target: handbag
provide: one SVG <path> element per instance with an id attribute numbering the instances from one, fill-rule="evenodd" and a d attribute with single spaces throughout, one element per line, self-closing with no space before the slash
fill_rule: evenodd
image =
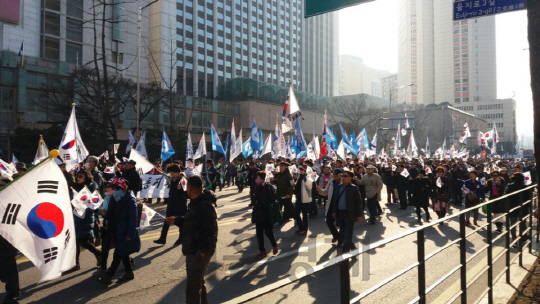
<path id="1" fill-rule="evenodd" d="M 274 203 L 269 204 L 269 209 L 268 207 L 269 213 L 270 221 L 272 224 L 279 223 L 283 220 L 283 216 L 281 210 L 279 202 L 275 201 Z"/>
<path id="2" fill-rule="evenodd" d="M 466 199 L 470 201 L 473 201 L 478 199 L 478 197 L 475 193 L 471 192 L 468 192 L 466 195 Z"/>

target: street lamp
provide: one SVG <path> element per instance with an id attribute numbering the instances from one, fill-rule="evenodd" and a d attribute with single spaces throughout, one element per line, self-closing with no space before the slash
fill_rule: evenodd
<path id="1" fill-rule="evenodd" d="M 139 7 L 138 18 L 138 32 L 137 55 L 137 83 L 136 94 L 137 108 L 136 115 L 137 119 L 136 124 L 136 137 L 140 136 L 139 135 L 140 125 L 140 68 L 141 62 L 140 55 L 140 51 L 142 28 L 141 24 L 142 14 L 143 10 L 160 0 L 155 0 L 140 8 Z"/>
<path id="2" fill-rule="evenodd" d="M 401 89 L 407 87 L 416 87 L 416 84 L 408 84 L 410 85 L 406 85 L 398 87 L 398 89 Z M 392 89 L 390 89 L 390 97 L 389 112 L 391 111 L 392 101 Z"/>

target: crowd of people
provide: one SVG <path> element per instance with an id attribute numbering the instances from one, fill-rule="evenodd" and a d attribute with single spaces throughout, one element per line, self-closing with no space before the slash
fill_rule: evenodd
<path id="1" fill-rule="evenodd" d="M 413 159 L 381 159 L 375 158 L 338 160 L 276 159 L 246 161 L 241 159 L 230 162 L 207 160 L 205 170 L 198 175 L 190 175 L 187 169 L 193 160 L 174 161 L 165 166 L 162 173 L 170 180 L 169 196 L 163 200 L 167 205 L 160 236 L 154 243 L 165 246 L 170 226 L 176 225 L 180 235 L 173 245 L 181 245 L 186 259 L 187 276 L 186 303 L 208 303 L 204 278 L 210 260 L 216 250 L 218 234 L 217 197 L 215 192 L 235 185 L 239 194 L 249 187 L 249 202 L 258 245 L 257 259 L 280 253 L 273 230 L 294 219 L 295 233 L 300 236 L 308 235 L 311 220 L 318 218 L 321 211 L 333 243 L 344 253 L 354 250 L 354 224 L 366 220 L 369 225 L 381 225 L 382 205 L 382 190 L 386 190 L 386 205 L 405 210 L 411 207 L 415 209 L 418 223 L 431 220 L 433 212 L 440 219 L 445 217 L 452 206 L 471 208 L 487 199 L 491 200 L 526 188 L 524 173 L 528 173 L 536 184 L 536 164 L 532 161 L 518 161 L 514 159 L 439 159 L 422 157 Z M 95 256 L 97 269 L 93 274 L 101 284 L 110 285 L 121 262 L 125 272 L 117 282 L 134 280 L 135 263 L 131 256 L 142 248 L 138 228 L 142 206 L 130 193 L 137 194 L 142 188 L 141 178 L 136 169 L 137 162 L 130 160 L 114 164 L 91 155 L 73 172 L 67 172 L 64 162 L 59 164 L 73 195 L 86 187 L 91 191 L 98 190 L 104 199 L 98 210 L 87 209 L 84 219 L 74 215 L 76 235 L 76 265 L 70 272 L 80 270 L 79 255 L 82 246 Z M 0 236 L 0 277 L 6 284 L 6 303 L 16 303 L 19 296 L 19 289 L 15 256 L 17 251 Z M 530 193 L 492 204 L 492 213 L 499 214 L 519 205 Z M 479 213 L 477 208 L 466 214 L 466 226 L 478 225 Z M 497 233 L 504 230 L 503 219 L 495 221 Z M 27 167 L 23 162 L 17 165 L 18 174 L 23 174 Z M 513 223 L 518 219 L 519 209 L 509 215 Z M 270 243 L 271 250 L 267 251 L 265 244 L 265 235 Z M 108 265 L 108 256 L 112 249 L 112 262 Z M 516 228 L 510 233 L 516 239 Z M 181 184 L 181 179 L 186 179 L 187 186 Z"/>

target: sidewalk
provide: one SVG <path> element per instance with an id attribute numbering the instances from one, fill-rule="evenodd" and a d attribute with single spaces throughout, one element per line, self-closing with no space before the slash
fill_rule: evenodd
<path id="1" fill-rule="evenodd" d="M 494 303 L 498 304 L 515 303 L 519 304 L 524 303 L 540 303 L 540 246 L 534 239 L 532 254 L 528 254 L 528 250 L 524 250 L 523 261 L 523 267 L 519 267 L 517 259 L 511 266 L 511 283 L 507 284 L 503 275 L 494 286 Z M 485 295 L 479 303 L 486 304 L 489 302 Z"/>

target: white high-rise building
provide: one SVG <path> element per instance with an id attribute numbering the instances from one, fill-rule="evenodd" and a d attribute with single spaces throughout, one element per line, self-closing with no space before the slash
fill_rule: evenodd
<path id="1" fill-rule="evenodd" d="M 339 95 L 352 95 L 364 93 L 377 97 L 382 98 L 382 84 L 381 79 L 392 74 L 387 71 L 375 69 L 366 65 L 364 62 L 363 58 L 350 55 L 341 55 L 339 66 L 340 76 Z"/>
<path id="2" fill-rule="evenodd" d="M 497 99 L 495 18 L 492 16 L 460 21 L 452 21 L 452 1 L 444 0 L 401 0 L 400 4 L 399 29 L 399 86 L 403 88 L 399 92 L 399 101 L 405 101 L 409 104 L 426 104 L 447 102 L 466 105 L 468 103 Z"/>

